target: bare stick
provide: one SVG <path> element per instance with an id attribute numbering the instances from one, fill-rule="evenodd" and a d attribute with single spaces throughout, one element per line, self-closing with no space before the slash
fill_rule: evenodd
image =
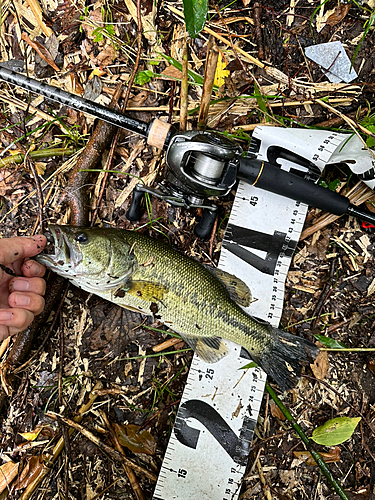
<path id="1" fill-rule="evenodd" d="M 52 456 L 48 463 L 44 463 L 41 471 L 35 479 L 35 480 L 31 482 L 21 496 L 19 500 L 29 500 L 35 491 L 44 479 L 52 470 L 52 466 L 55 462 L 64 448 L 64 440 L 62 436 L 55 446 L 52 452 Z M 75 422 L 80 422 L 83 418 L 86 412 L 90 409 L 97 398 L 97 393 L 96 395 L 95 390 L 99 390 L 103 388 L 102 382 L 98 381 L 95 386 L 93 390 L 89 393 L 89 398 L 88 402 L 81 406 L 78 412 L 78 415 L 74 418 Z M 73 429 L 69 429 L 70 436 L 73 433 Z"/>
<path id="2" fill-rule="evenodd" d="M 213 86 L 214 82 L 216 69 L 219 55 L 219 51 L 217 46 L 212 41 L 212 37 L 210 37 L 207 50 L 207 55 L 205 67 L 204 76 L 202 95 L 199 114 L 197 126 L 198 130 L 204 130 L 206 127 Z"/>
<path id="3" fill-rule="evenodd" d="M 85 427 L 78 423 L 70 419 L 57 414 L 55 413 L 49 412 L 44 415 L 56 421 L 61 422 L 66 425 L 78 431 L 111 457 L 113 459 L 130 467 L 135 471 L 146 476 L 149 479 L 154 482 L 156 482 L 157 478 L 155 475 L 143 467 L 137 464 L 125 457 L 102 441 L 96 436 L 92 432 L 88 431 Z"/>
<path id="4" fill-rule="evenodd" d="M 179 124 L 180 131 L 185 131 L 187 126 L 188 106 L 188 47 L 187 42 L 186 35 L 185 33 L 184 42 L 183 54 L 182 73 L 181 85 L 180 98 L 180 126 Z"/>
<path id="5" fill-rule="evenodd" d="M 137 23 L 138 27 L 137 36 L 137 41 L 138 47 L 136 59 L 131 75 L 129 79 L 125 96 L 121 111 L 125 112 L 129 100 L 131 88 L 133 84 L 136 73 L 137 72 L 141 54 L 142 44 L 142 31 L 141 10 L 140 12 L 141 5 L 140 0 L 137 0 Z M 114 153 L 118 143 L 122 130 L 117 128 L 114 139 L 113 139 L 108 157 L 105 167 L 106 172 L 105 173 L 102 180 L 101 187 L 93 216 L 91 222 L 91 226 L 94 225 L 99 211 L 108 177 L 108 170 L 111 170 Z"/>
<path id="6" fill-rule="evenodd" d="M 131 486 L 137 499 L 138 500 L 145 500 L 142 489 L 139 484 L 138 480 L 133 471 L 130 467 L 123 463 L 123 467 L 126 474 L 129 480 Z M 100 410 L 100 414 L 106 425 L 108 429 L 110 434 L 110 438 L 117 450 L 122 456 L 126 458 L 123 448 L 120 443 L 115 432 L 104 411 Z"/>

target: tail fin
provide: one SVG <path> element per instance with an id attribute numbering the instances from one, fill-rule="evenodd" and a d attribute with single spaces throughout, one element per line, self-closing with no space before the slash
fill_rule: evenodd
<path id="1" fill-rule="evenodd" d="M 297 383 L 300 377 L 302 366 L 305 366 L 314 361 L 319 352 L 319 348 L 313 343 L 307 340 L 275 328 L 270 327 L 272 330 L 271 341 L 266 351 L 262 352 L 258 359 L 251 354 L 255 362 L 260 365 L 265 372 L 274 379 L 282 391 L 290 389 Z"/>

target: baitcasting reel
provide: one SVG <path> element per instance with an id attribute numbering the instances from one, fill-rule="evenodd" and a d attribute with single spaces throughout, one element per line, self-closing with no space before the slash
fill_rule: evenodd
<path id="1" fill-rule="evenodd" d="M 126 217 L 131 221 L 138 221 L 142 214 L 141 203 L 145 193 L 151 194 L 164 200 L 174 206 L 188 208 L 204 208 L 203 216 L 195 230 L 196 234 L 201 238 L 206 238 L 210 235 L 216 216 L 217 206 L 206 199 L 211 196 L 222 196 L 227 195 L 237 179 L 237 169 L 242 152 L 242 148 L 221 134 L 213 132 L 190 131 L 178 133 L 173 136 L 166 151 L 166 163 L 168 168 L 164 184 L 155 189 L 139 184 L 135 187 L 131 204 Z"/>
<path id="2" fill-rule="evenodd" d="M 168 168 L 165 184 L 154 190 L 139 184 L 134 191 L 132 202 L 127 215 L 129 220 L 135 221 L 141 218 L 141 201 L 145 193 L 153 194 L 173 205 L 189 208 L 204 208 L 203 216 L 195 231 L 198 237 L 206 238 L 210 235 L 216 216 L 217 207 L 206 199 L 211 196 L 225 196 L 238 179 L 264 190 L 310 205 L 339 216 L 348 214 L 375 225 L 375 214 L 362 210 L 351 204 L 349 199 L 312 182 L 319 176 L 319 169 L 308 160 L 282 147 L 272 146 L 267 149 L 267 161 L 258 159 L 256 141 L 250 144 L 249 157 L 243 158 L 241 147 L 221 134 L 209 131 L 195 131 L 179 133 L 169 124 L 156 118 L 147 123 L 47 84 L 30 78 L 5 67 L 0 63 L 0 79 L 10 83 L 106 121 L 114 125 L 136 133 L 146 138 L 148 144 L 166 151 L 166 161 Z M 283 170 L 280 164 L 281 159 L 287 160 L 292 166 L 289 171 Z M 298 165 L 306 172 L 299 171 Z"/>

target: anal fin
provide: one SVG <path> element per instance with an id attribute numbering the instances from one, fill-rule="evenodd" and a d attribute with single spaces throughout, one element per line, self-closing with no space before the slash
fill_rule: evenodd
<path id="1" fill-rule="evenodd" d="M 198 337 L 179 333 L 185 341 L 195 352 L 199 357 L 199 358 L 208 363 L 216 363 L 221 359 L 228 354 L 228 350 L 226 345 L 222 338 L 216 336 L 212 337 Z"/>

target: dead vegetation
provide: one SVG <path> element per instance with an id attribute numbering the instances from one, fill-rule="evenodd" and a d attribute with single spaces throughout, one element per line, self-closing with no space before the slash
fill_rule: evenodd
<path id="1" fill-rule="evenodd" d="M 248 1 L 210 3 L 209 19 L 201 35 L 188 43 L 189 87 L 180 101 L 180 86 L 186 72 L 173 62 L 183 63 L 186 52 L 182 2 L 141 1 L 141 10 L 133 0 L 85 2 L 19 0 L 4 0 L 1 4 L 1 61 L 12 61 L 12 69 L 23 68 L 33 77 L 108 106 L 116 100 L 137 118 L 149 122 L 155 115 L 178 125 L 181 106 L 187 106 L 187 127 L 196 128 L 202 95 L 203 72 L 209 35 L 218 47 L 218 72 L 206 126 L 231 133 L 246 148 L 252 131 L 259 123 L 278 126 L 316 126 L 350 130 L 351 125 L 371 138 L 374 95 L 374 34 L 367 27 L 375 8 L 374 1 L 345 3 L 301 0 Z M 48 276 L 49 309 L 31 329 L 1 346 L 2 417 L 0 429 L 1 471 L 0 484 L 1 498 L 150 499 L 187 376 L 191 354 L 179 340 L 164 344 L 168 337 L 158 325 L 108 303 Z M 147 185 L 156 186 L 166 172 L 162 153 L 132 133 L 108 131 L 89 117 L 35 95 L 1 84 L 0 229 L 2 237 L 36 233 L 49 222 L 111 225 L 124 228 L 134 227 L 126 218 L 131 193 L 139 178 Z M 305 228 L 288 276 L 282 324 L 287 331 L 322 333 L 353 348 L 374 348 L 374 229 L 364 230 L 356 220 L 346 217 L 338 219 L 310 208 Z M 374 499 L 374 384 L 375 362 L 371 351 L 338 353 L 324 352 L 295 389 L 283 398 L 308 436 L 319 425 L 336 416 L 363 416 L 351 440 L 335 448 L 319 447 L 350 498 L 361 500 Z M 336 499 L 315 465 L 305 462 L 304 447 L 275 405 L 265 397 L 240 498 L 244 499 Z M 201 212 L 176 209 L 155 198 L 137 226 L 159 238 L 168 238 L 171 244 L 204 263 L 217 263 L 227 218 L 233 199 L 232 195 L 220 200 L 218 225 L 207 243 L 196 238 L 192 229 Z M 305 58 L 304 47 L 334 40 L 341 40 L 359 76 L 352 84 L 329 82 L 318 66 Z M 325 173 L 326 181 L 338 180 L 362 204 L 372 194 L 345 170 L 339 168 Z M 94 163 L 93 148 L 98 151 L 98 138 L 105 139 Z M 83 174 L 77 164 L 96 171 Z"/>

